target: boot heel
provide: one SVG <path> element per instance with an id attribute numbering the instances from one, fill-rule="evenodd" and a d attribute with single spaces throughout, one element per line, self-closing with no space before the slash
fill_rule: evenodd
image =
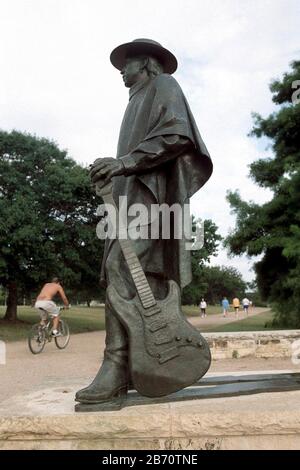
<path id="1" fill-rule="evenodd" d="M 128 387 L 127 386 L 123 386 L 125 387 L 120 388 L 117 393 L 115 397 L 122 398 L 126 397 L 128 391 Z"/>

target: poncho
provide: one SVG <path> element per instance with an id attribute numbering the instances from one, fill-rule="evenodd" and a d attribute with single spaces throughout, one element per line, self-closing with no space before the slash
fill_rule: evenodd
<path id="1" fill-rule="evenodd" d="M 155 78 L 135 84 L 130 90 L 130 98 L 121 126 L 118 145 L 117 158 L 122 160 L 125 168 L 124 176 L 113 177 L 113 193 L 117 206 L 119 196 L 128 196 L 128 206 L 135 203 L 142 203 L 149 207 L 154 203 L 166 203 L 170 205 L 177 203 L 181 205 L 189 203 L 189 198 L 206 183 L 212 172 L 212 162 L 198 130 L 194 119 L 182 90 L 174 78 L 168 74 L 161 74 Z M 152 273 L 163 274 L 166 279 L 174 279 L 182 288 L 191 281 L 191 273 L 190 252 L 185 249 L 185 239 L 179 240 L 162 240 L 159 250 L 156 240 L 155 247 L 155 252 L 149 254 L 144 260 L 140 260 L 146 273 Z M 106 240 L 105 251 L 102 266 L 102 278 L 105 277 L 105 264 L 107 255 L 114 240 Z"/>

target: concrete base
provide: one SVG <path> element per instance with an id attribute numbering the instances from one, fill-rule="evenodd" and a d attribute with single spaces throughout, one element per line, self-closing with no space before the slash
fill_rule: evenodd
<path id="1" fill-rule="evenodd" d="M 58 381 L 50 380 L 37 389 L 24 395 L 11 398 L 0 404 L 0 449 L 152 449 L 156 450 L 201 449 L 213 450 L 222 449 L 300 449 L 300 391 L 269 393 L 247 396 L 197 400 L 172 403 L 144 405 L 125 408 L 119 411 L 91 413 L 74 413 L 74 395 L 77 390 L 87 384 L 89 380 L 63 380 Z M 260 372 L 248 371 L 247 374 Z"/>

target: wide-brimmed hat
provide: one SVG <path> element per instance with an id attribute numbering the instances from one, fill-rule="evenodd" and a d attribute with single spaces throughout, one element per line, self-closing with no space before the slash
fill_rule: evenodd
<path id="1" fill-rule="evenodd" d="M 132 57 L 136 55 L 149 55 L 157 58 L 163 67 L 164 72 L 171 74 L 175 72 L 177 68 L 177 60 L 173 54 L 156 41 L 149 39 L 141 38 L 143 39 L 136 39 L 131 42 L 123 44 L 115 48 L 112 52 L 110 56 L 110 61 L 118 70 L 122 70 L 126 63 L 126 60 L 128 57 Z"/>

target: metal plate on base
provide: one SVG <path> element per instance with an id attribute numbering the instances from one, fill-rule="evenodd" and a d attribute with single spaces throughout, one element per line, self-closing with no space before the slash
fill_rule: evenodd
<path id="1" fill-rule="evenodd" d="M 195 384 L 178 392 L 163 397 L 149 398 L 142 396 L 134 390 L 130 390 L 126 397 L 117 403 L 111 402 L 92 404 L 77 404 L 74 411 L 85 412 L 110 411 L 119 410 L 124 407 L 146 405 L 204 399 L 228 397 L 257 394 L 259 393 L 282 392 L 300 390 L 300 373 L 286 373 L 284 374 L 257 374 L 237 376 L 221 376 L 204 378 Z"/>

